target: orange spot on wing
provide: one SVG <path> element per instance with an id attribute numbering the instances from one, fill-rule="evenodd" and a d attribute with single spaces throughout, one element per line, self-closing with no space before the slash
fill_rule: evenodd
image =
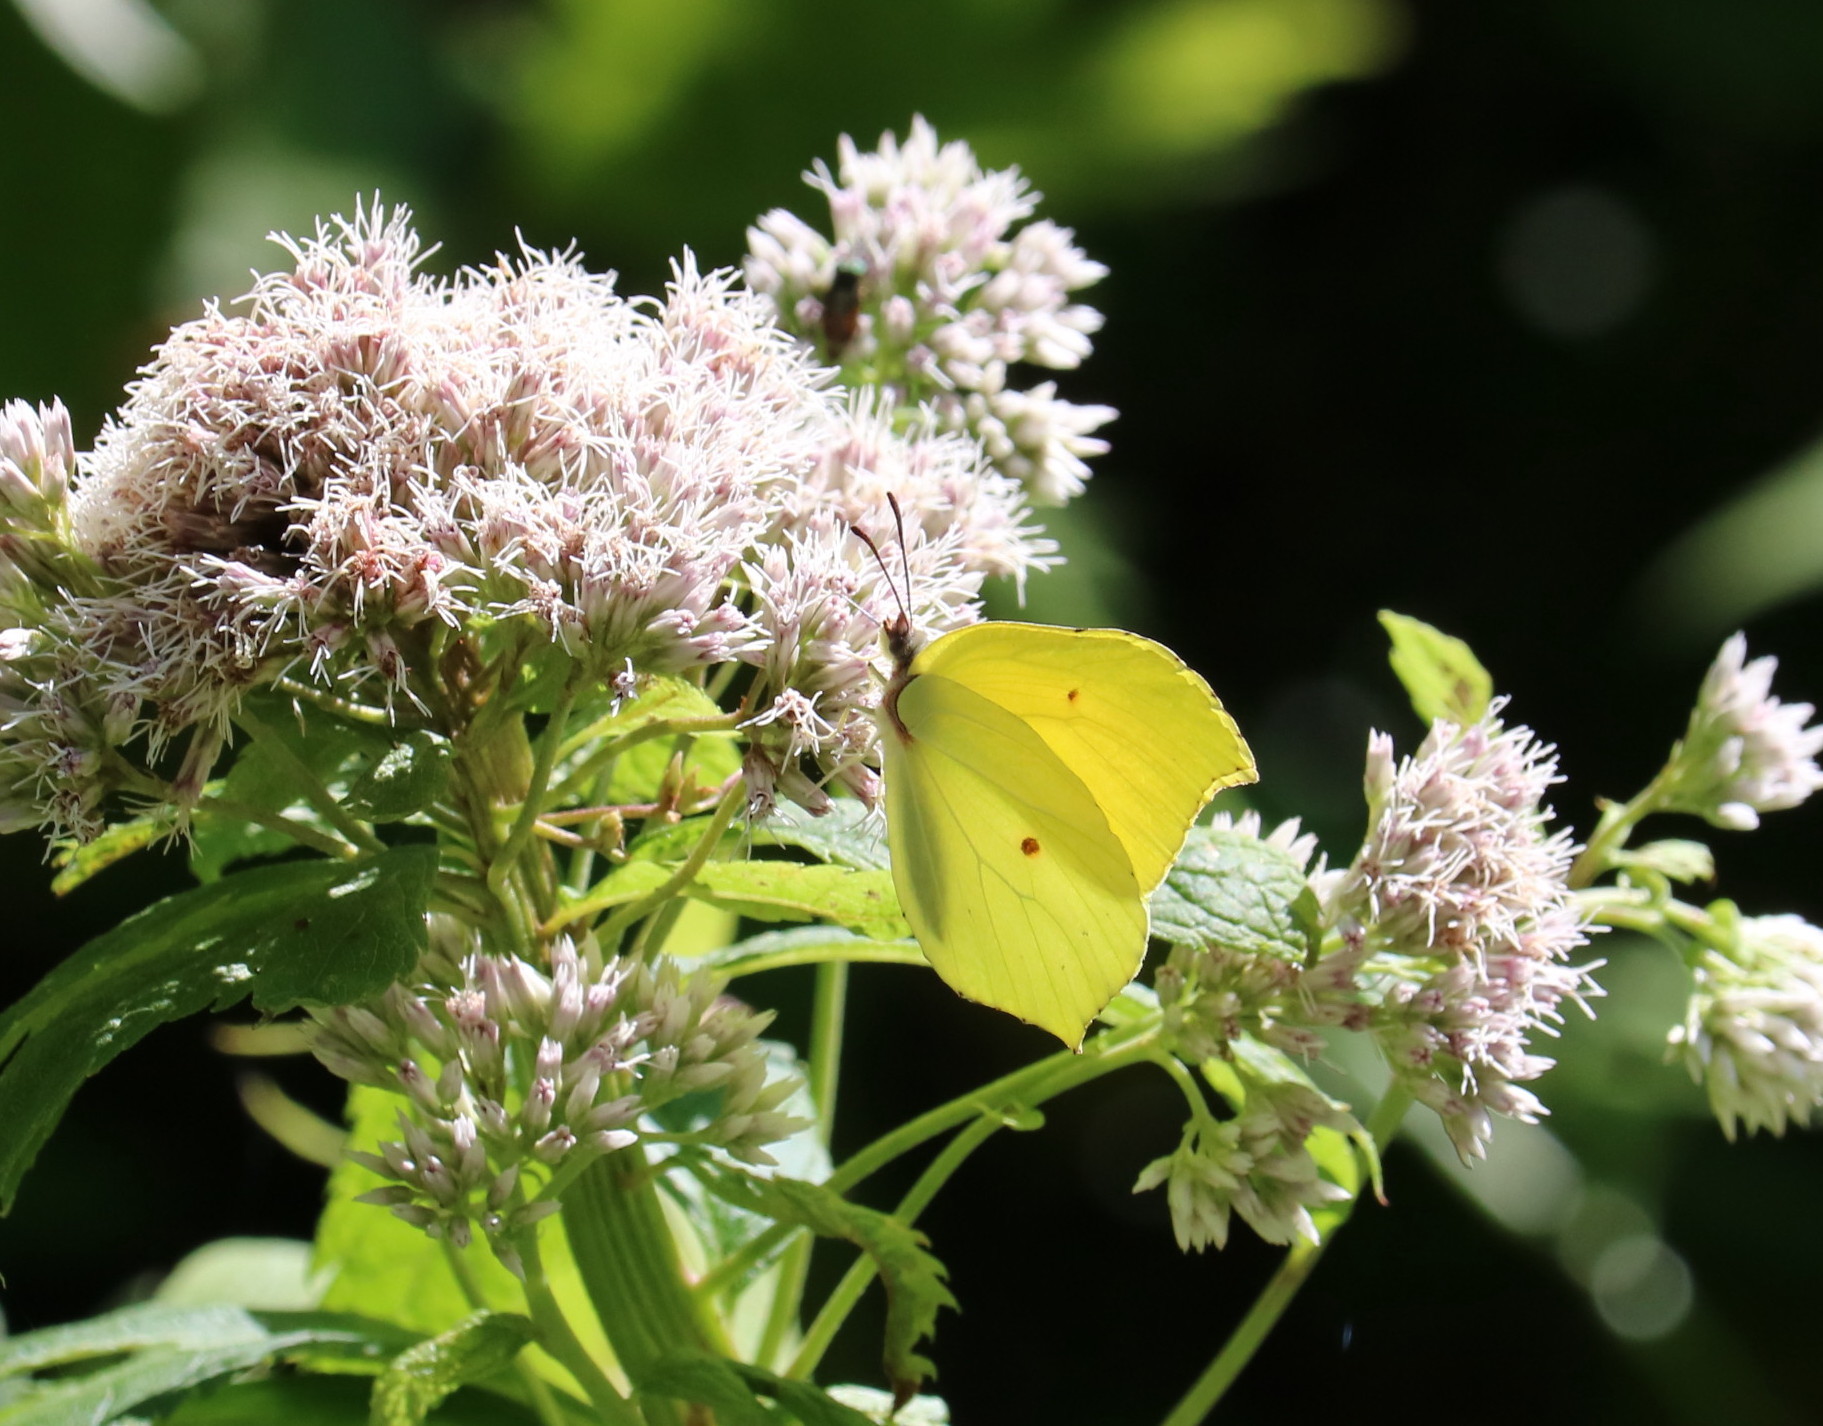
<path id="1" fill-rule="evenodd" d="M 1021 849 L 1024 854 L 1029 857 L 1037 856 L 1041 850 L 1041 846 L 1037 838 L 1029 836 L 1021 840 Z"/>

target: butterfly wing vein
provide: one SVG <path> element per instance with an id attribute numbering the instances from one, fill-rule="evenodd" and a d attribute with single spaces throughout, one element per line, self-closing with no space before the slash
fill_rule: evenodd
<path id="1" fill-rule="evenodd" d="M 1083 781 L 1020 718 L 951 679 L 925 675 L 911 680 L 900 699 L 899 715 L 914 737 L 909 747 L 887 734 L 888 837 L 903 908 L 928 959 L 946 981 L 963 995 L 1028 1019 L 1075 1045 L 1099 1009 L 1139 970 L 1146 942 L 1146 908 L 1125 849 Z"/>

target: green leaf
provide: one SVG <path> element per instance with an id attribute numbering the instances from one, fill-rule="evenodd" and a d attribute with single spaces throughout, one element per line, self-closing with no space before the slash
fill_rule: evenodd
<path id="1" fill-rule="evenodd" d="M 1302 867 L 1284 852 L 1258 838 L 1225 829 L 1198 827 L 1192 829 L 1178 860 L 1151 899 L 1152 935 L 1179 945 L 1201 949 L 1220 949 L 1302 962 L 1311 955 L 1316 944 L 1314 900 Z"/>
<path id="2" fill-rule="evenodd" d="M 588 728 L 584 743 L 592 745 L 605 740 L 623 738 L 659 722 L 717 717 L 724 711 L 701 687 L 685 679 L 664 675 L 654 675 L 634 699 L 621 702 L 618 712 L 599 719 Z"/>
<path id="3" fill-rule="evenodd" d="M 1494 690 L 1492 678 L 1466 643 L 1419 620 L 1384 609 L 1377 616 L 1391 639 L 1390 663 L 1420 718 L 1427 724 L 1439 717 L 1464 725 L 1478 721 L 1486 711 Z"/>
<path id="4" fill-rule="evenodd" d="M 750 835 L 754 845 L 792 846 L 807 851 L 822 861 L 836 863 L 859 870 L 884 870 L 890 866 L 881 820 L 852 798 L 834 801 L 825 813 L 815 816 L 793 804 L 782 804 L 768 820 L 753 825 Z"/>
<path id="5" fill-rule="evenodd" d="M 624 738 L 660 722 L 718 717 L 724 712 L 700 687 L 677 678 L 658 678 L 634 700 L 617 713 L 590 726 L 584 747 L 592 749 L 603 741 Z M 651 802 L 661 788 L 677 745 L 677 736 L 657 735 L 629 747 L 615 759 L 602 800 L 620 805 Z M 719 784 L 739 769 L 741 753 L 736 735 L 728 731 L 694 736 L 685 765 L 703 787 Z"/>
<path id="6" fill-rule="evenodd" d="M 97 838 L 80 846 L 60 848 L 54 858 L 58 871 L 51 884 L 53 892 L 59 897 L 64 896 L 103 870 L 150 845 L 168 830 L 168 823 L 148 816 L 112 824 Z"/>
<path id="7" fill-rule="evenodd" d="M 763 921 L 831 920 L 877 940 L 898 939 L 910 934 L 899 907 L 890 871 L 863 871 L 835 865 L 816 865 L 770 860 L 716 863 L 705 866 L 689 888 L 689 895 Z"/>
<path id="8" fill-rule="evenodd" d="M 709 1263 L 726 1260 L 770 1227 L 773 1219 L 723 1195 L 709 1191 L 694 1173 L 673 1171 L 659 1179 L 670 1209 L 683 1217 Z M 815 1184 L 827 1179 L 833 1166 L 816 1120 L 817 1110 L 809 1089 L 806 1068 L 788 1043 L 763 1039 L 758 1042 L 766 1057 L 766 1082 L 793 1081 L 796 1088 L 777 1110 L 803 1120 L 805 1126 L 785 1139 L 767 1146 L 778 1173 Z M 654 1116 L 668 1131 L 688 1133 L 711 1121 L 722 1109 L 718 1091 L 692 1095 L 660 1108 Z M 729 1285 L 723 1301 L 737 1299 L 765 1274 L 786 1246 L 782 1243 Z M 692 1104 L 700 1104 L 700 1115 L 692 1112 Z"/>
<path id="9" fill-rule="evenodd" d="M 294 1239 L 237 1237 L 220 1239 L 193 1250 L 174 1267 L 156 1289 L 156 1301 L 170 1305 L 232 1304 L 243 1308 L 277 1310 L 308 1310 L 319 1306 L 325 1282 L 320 1274 L 311 1273 L 310 1244 Z"/>
<path id="10" fill-rule="evenodd" d="M 371 1426 L 420 1426 L 432 1410 L 460 1386 L 503 1372 L 534 1335 L 533 1323 L 524 1316 L 483 1311 L 472 1314 L 447 1331 L 398 1353 L 373 1385 L 370 1413 Z"/>
<path id="11" fill-rule="evenodd" d="M 295 838 L 257 823 L 245 822 L 226 816 L 204 803 L 192 819 L 189 867 L 196 880 L 206 885 L 220 880 L 230 867 L 238 863 L 266 860 L 294 851 L 299 844 Z M 322 819 L 311 814 L 297 818 L 323 831 Z"/>
<path id="12" fill-rule="evenodd" d="M 640 1396 L 690 1402 L 711 1408 L 717 1422 L 735 1426 L 796 1423 L 800 1426 L 876 1426 L 866 1415 L 838 1401 L 810 1383 L 788 1379 L 755 1365 L 700 1353 L 681 1353 L 660 1359 L 642 1377 Z"/>
<path id="13" fill-rule="evenodd" d="M 259 735 L 240 748 L 226 778 L 211 788 L 234 803 L 268 809 L 323 832 L 332 832 L 309 796 L 327 789 L 354 817 L 371 822 L 399 821 L 429 806 L 444 789 L 450 753 L 446 741 L 426 731 L 405 732 L 348 721 L 280 695 L 256 695 L 247 706 L 259 719 Z M 205 800 L 192 828 L 192 870 L 202 882 L 213 880 L 233 863 L 284 853 L 298 844 L 283 833 L 215 810 Z"/>
<path id="14" fill-rule="evenodd" d="M 285 1357 L 305 1352 L 373 1360 L 389 1357 L 411 1343 L 409 1335 L 353 1316 L 321 1313 L 251 1313 L 234 1307 L 174 1308 L 159 1304 L 141 1304 L 86 1321 L 27 1334 L 0 1343 L 0 1378 L 58 1367 L 60 1374 L 31 1384 L 0 1408 L 0 1426 L 50 1426 L 116 1420 L 137 1406 Z M 125 1356 L 87 1373 L 70 1370 L 94 1359 Z"/>
<path id="15" fill-rule="evenodd" d="M 168 898 L 84 945 L 0 1017 L 0 1210 L 9 1207 L 21 1179 L 80 1084 L 156 1026 L 203 1010 L 224 1008 L 251 994 L 256 1009 L 272 1015 L 305 1003 L 350 1003 L 374 996 L 414 965 L 425 944 L 424 912 L 437 862 L 433 847 L 398 848 L 358 862 L 299 862 L 256 868 Z"/>
<path id="16" fill-rule="evenodd" d="M 214 1386 L 205 1394 L 192 1395 L 161 1421 L 167 1426 L 369 1426 L 370 1384 L 363 1378 L 286 1374 L 253 1381 Z M 488 1391 L 460 1390 L 429 1415 L 429 1426 L 551 1426 L 532 1409 Z M 599 1419 L 558 1397 L 564 1422 L 587 1426 Z"/>
<path id="17" fill-rule="evenodd" d="M 659 1359 L 641 1376 L 641 1399 L 675 1400 L 709 1408 L 716 1426 L 788 1426 L 788 1417 L 759 1400 L 730 1360 L 700 1352 L 680 1353 Z"/>
<path id="18" fill-rule="evenodd" d="M 462 1271 L 485 1308 L 500 1312 L 523 1311 L 526 1303 L 520 1283 L 481 1243 L 459 1250 L 435 1240 L 378 1206 L 354 1201 L 357 1195 L 380 1186 L 384 1180 L 348 1158 L 333 1171 L 316 1236 L 316 1263 L 334 1275 L 322 1301 L 325 1308 L 357 1311 L 427 1336 L 450 1330 L 476 1310 L 451 1262 L 458 1253 Z M 540 1226 L 539 1245 L 552 1290 L 589 1352 L 600 1362 L 612 1357 L 582 1286 L 558 1215 Z M 396 1117 L 403 1099 L 373 1087 L 354 1087 L 349 1096 L 350 1148 L 373 1152 L 381 1141 L 398 1136 Z M 538 1373 L 568 1392 L 582 1395 L 569 1373 L 538 1349 L 527 1356 Z"/>
<path id="19" fill-rule="evenodd" d="M 1680 839 L 1665 839 L 1631 849 L 1623 849 L 1610 853 L 1609 860 L 1616 867 L 1649 870 L 1681 883 L 1711 882 L 1715 881 L 1715 865 L 1712 850 L 1705 843 Z"/>
<path id="20" fill-rule="evenodd" d="M 932 1335 L 938 1310 L 958 1305 L 943 1282 L 948 1270 L 925 1249 L 928 1240 L 919 1232 L 890 1215 L 851 1203 L 826 1187 L 778 1176 L 764 1178 L 730 1169 L 705 1182 L 708 1188 L 778 1222 L 805 1227 L 815 1234 L 849 1241 L 874 1260 L 888 1299 L 883 1365 L 897 1401 L 904 1403 L 935 1368 L 913 1348 Z"/>
<path id="21" fill-rule="evenodd" d="M 763 969 L 768 962 L 815 963 L 827 960 L 865 961 L 928 965 L 915 942 L 905 937 L 896 953 L 893 944 L 826 924 L 759 933 L 700 956 L 696 963 L 722 969 L 732 978 L 751 973 L 756 965 Z"/>
<path id="22" fill-rule="evenodd" d="M 396 742 L 351 783 L 344 800 L 349 811 L 358 818 L 376 823 L 402 820 L 429 807 L 441 797 L 447 784 L 452 751 L 448 740 L 431 732 L 413 732 Z"/>
<path id="23" fill-rule="evenodd" d="M 756 1365 L 735 1361 L 728 1365 L 757 1395 L 771 1399 L 802 1426 L 874 1426 L 866 1416 L 835 1399 L 809 1382 L 785 1378 Z"/>
<path id="24" fill-rule="evenodd" d="M 872 1426 L 867 1417 L 854 1409 L 841 1403 L 810 1383 L 781 1377 L 758 1366 L 736 1362 L 733 1369 L 757 1392 L 774 1400 L 804 1426 Z"/>
<path id="25" fill-rule="evenodd" d="M 153 1348 L 200 1352 L 211 1347 L 268 1343 L 280 1339 L 353 1346 L 356 1351 L 389 1355 L 412 1343 L 416 1337 L 347 1313 L 258 1313 L 227 1304 L 180 1306 L 155 1302 L 138 1304 L 81 1321 L 0 1339 L 0 1379 Z"/>

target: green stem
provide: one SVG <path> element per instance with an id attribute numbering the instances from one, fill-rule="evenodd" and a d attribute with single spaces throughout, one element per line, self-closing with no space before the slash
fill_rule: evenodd
<path id="1" fill-rule="evenodd" d="M 1281 1264 L 1216 1358 L 1166 1418 L 1162 1426 L 1201 1426 L 1235 1379 L 1261 1345 L 1319 1261 L 1324 1248 L 1301 1238 L 1287 1253 Z"/>
<path id="2" fill-rule="evenodd" d="M 273 688 L 300 700 L 308 702 L 344 720 L 394 731 L 405 726 L 388 709 L 359 703 L 334 694 L 316 685 L 287 677 L 282 677 L 274 681 Z"/>
<path id="3" fill-rule="evenodd" d="M 835 1171 L 826 1185 L 833 1191 L 844 1192 L 903 1154 L 982 1113 L 992 1113 L 1016 1105 L 1034 1106 L 1071 1088 L 1148 1057 L 1160 1029 L 1155 1019 L 1137 1025 L 1109 1031 L 1091 1040 L 1079 1054 L 1064 1050 L 931 1110 L 868 1145 Z"/>
<path id="4" fill-rule="evenodd" d="M 852 1264 L 806 1332 L 804 1342 L 784 1375 L 804 1380 L 811 1375 L 878 1270 L 874 1259 L 865 1255 Z M 936 1194 L 980 1145 L 1006 1124 L 1002 1117 L 984 1115 L 957 1134 L 914 1184 L 894 1211 L 894 1217 L 911 1225 Z"/>
<path id="5" fill-rule="evenodd" d="M 849 965 L 844 961 L 832 961 L 819 965 L 814 998 L 808 1072 L 810 1092 L 816 1106 L 819 1134 L 826 1148 L 831 1143 L 839 1082 Z"/>
<path id="6" fill-rule="evenodd" d="M 487 880 L 490 891 L 504 904 L 508 901 L 508 883 L 520 870 L 520 859 L 532 839 L 567 723 L 577 698 L 577 680 L 572 676 L 566 683 L 538 740 L 531 776 L 514 825 L 488 866 Z"/>
<path id="7" fill-rule="evenodd" d="M 259 743 L 264 751 L 284 768 L 313 807 L 351 843 L 365 851 L 376 852 L 384 849 L 383 845 L 368 827 L 350 815 L 311 769 L 261 720 L 243 703 L 235 715 L 235 721 Z"/>
<path id="8" fill-rule="evenodd" d="M 1290 1250 L 1223 1348 L 1166 1417 L 1160 1426 L 1201 1426 L 1271 1332 L 1352 1212 L 1359 1199 L 1359 1190 L 1355 1198 L 1341 1206 L 1328 1232 L 1318 1244 L 1300 1239 Z M 1407 1091 L 1391 1086 L 1376 1107 L 1366 1127 L 1380 1153 L 1394 1138 L 1411 1100 Z"/>
<path id="9" fill-rule="evenodd" d="M 581 1279 L 614 1352 L 635 1387 L 664 1359 L 694 1353 L 733 1355 L 717 1321 L 700 1308 L 685 1280 L 674 1239 L 658 1197 L 657 1174 L 636 1147 L 618 1151 L 588 1166 L 565 1195 L 565 1228 Z M 644 1402 L 648 1416 L 655 1421 L 677 1416 L 661 1401 Z"/>
<path id="10" fill-rule="evenodd" d="M 588 780 L 603 766 L 643 742 L 670 736 L 712 734 L 737 731 L 741 720 L 740 713 L 655 720 L 603 743 L 587 756 L 573 771 L 578 780 Z M 579 731 L 564 744 L 562 752 L 567 755 L 588 744 L 616 720 L 611 717 L 599 721 Z"/>
<path id="11" fill-rule="evenodd" d="M 813 1007 L 808 1074 L 809 1087 L 816 1110 L 818 1136 L 826 1149 L 832 1137 L 838 1087 L 848 974 L 848 964 L 838 961 L 819 965 Z M 776 1274 L 773 1301 L 755 1360 L 768 1365 L 777 1358 L 793 1325 L 797 1323 L 814 1242 L 810 1233 L 802 1232 L 787 1246 Z"/>
<path id="12" fill-rule="evenodd" d="M 639 1410 L 617 1390 L 575 1334 L 549 1286 L 539 1250 L 536 1224 L 514 1237 L 525 1270 L 523 1289 L 530 1316 L 538 1329 L 539 1344 L 573 1376 L 585 1392 L 601 1420 L 611 1426 L 641 1426 L 642 1419 Z"/>
<path id="13" fill-rule="evenodd" d="M 1191 1073 L 1181 1060 L 1162 1049 L 1156 1049 L 1150 1058 L 1176 1083 L 1188 1106 L 1194 1121 L 1205 1128 L 1214 1117 L 1210 1110 L 1208 1101 Z"/>
<path id="14" fill-rule="evenodd" d="M 1625 843 L 1639 822 L 1659 809 L 1668 787 L 1669 763 L 1639 793 L 1623 804 L 1605 803 L 1599 821 L 1586 846 L 1573 863 L 1568 876 L 1568 885 L 1574 889 L 1586 888 L 1610 868 L 1612 854 Z"/>
<path id="15" fill-rule="evenodd" d="M 228 798 L 210 796 L 199 805 L 198 812 L 246 822 L 267 828 L 334 859 L 351 860 L 364 854 L 363 848 L 324 833 L 306 823 L 290 818 L 266 808 Z"/>
<path id="16" fill-rule="evenodd" d="M 927 966 L 928 962 L 913 942 L 873 942 L 851 937 L 818 945 L 794 947 L 788 950 L 731 960 L 717 966 L 731 980 L 766 971 L 807 965 L 852 964 L 883 964 Z"/>
<path id="17" fill-rule="evenodd" d="M 745 783 L 735 777 L 724 794 L 702 836 L 687 858 L 665 882 L 648 895 L 615 911 L 602 926 L 598 936 L 603 947 L 616 947 L 621 937 L 633 923 L 669 902 L 688 886 L 712 857 L 739 809 L 746 803 Z M 584 919 L 593 912 L 587 897 L 560 910 L 545 927 L 547 931 Z"/>
<path id="18" fill-rule="evenodd" d="M 1089 1041 L 1081 1053 L 1063 1051 L 1014 1072 L 933 1109 L 873 1142 L 836 1170 L 824 1186 L 842 1194 L 890 1162 L 930 1140 L 981 1115 L 997 1115 L 1016 1105 L 1035 1106 L 1077 1085 L 1147 1058 L 1160 1031 L 1155 1017 L 1138 1024 L 1104 1032 Z M 778 1225 L 761 1233 L 713 1269 L 697 1286 L 698 1295 L 711 1296 L 724 1290 L 774 1250 L 795 1229 Z"/>
<path id="19" fill-rule="evenodd" d="M 522 1354 L 515 1358 L 514 1367 L 535 1410 L 546 1426 L 565 1426 L 566 1418 L 554 1397 L 550 1385 L 531 1362 Z M 472 1309 L 487 1310 L 492 1307 L 475 1278 L 467 1254 L 445 1238 L 442 1242 L 444 1259 L 464 1298 Z"/>

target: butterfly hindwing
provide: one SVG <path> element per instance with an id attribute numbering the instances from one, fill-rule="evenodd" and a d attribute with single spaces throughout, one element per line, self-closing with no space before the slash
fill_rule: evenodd
<path id="1" fill-rule="evenodd" d="M 1120 630 L 1059 628 L 1011 622 L 988 622 L 954 631 L 932 642 L 912 663 L 913 674 L 949 678 L 1006 710 L 1038 735 L 1085 788 L 1125 848 L 1141 893 L 1150 893 L 1168 870 L 1194 817 L 1216 791 L 1254 780 L 1254 762 L 1234 723 L 1203 680 L 1164 646 Z"/>
<path id="2" fill-rule="evenodd" d="M 958 993 L 1031 1021 L 1076 1046 L 1094 1016 L 1137 972 L 1144 955 L 1147 924 L 1143 898 L 1125 850 L 1087 787 L 1024 720 L 954 679 L 928 673 L 910 679 L 898 699 L 897 714 L 912 740 L 906 745 L 891 731 L 885 736 L 889 844 L 903 908 L 930 963 Z"/>

